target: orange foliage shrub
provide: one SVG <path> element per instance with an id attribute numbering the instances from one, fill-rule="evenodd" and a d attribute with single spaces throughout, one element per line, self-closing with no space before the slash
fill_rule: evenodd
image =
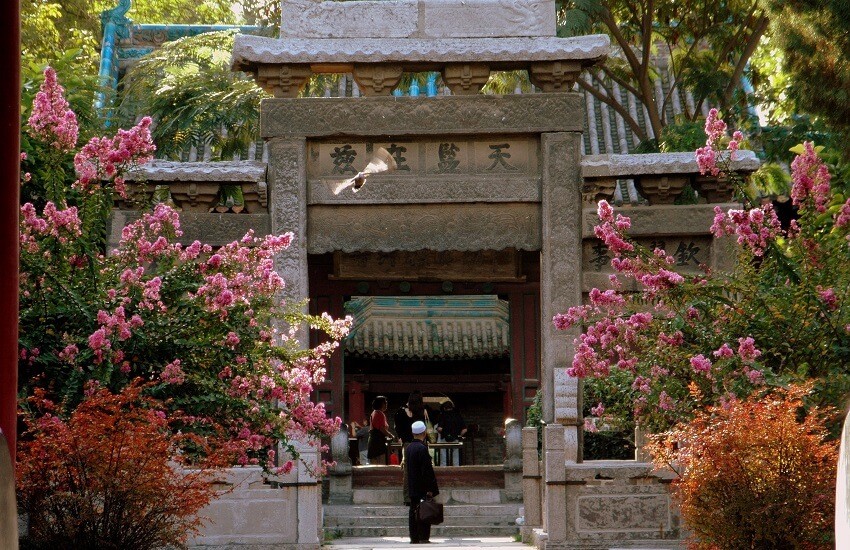
<path id="1" fill-rule="evenodd" d="M 156 401 L 141 394 L 143 387 L 135 382 L 116 395 L 102 389 L 91 395 L 76 408 L 66 422 L 54 414 L 56 406 L 39 394 L 29 400 L 38 413 L 25 416 L 27 427 L 19 446 L 17 472 L 18 500 L 21 510 L 29 514 L 30 525 L 28 546 L 38 548 L 111 548 L 124 550 L 151 549 L 184 544 L 188 534 L 202 525 L 196 513 L 214 497 L 209 469 L 177 469 L 173 457 L 177 441 L 168 426 L 169 422 Z"/>
<path id="2" fill-rule="evenodd" d="M 808 409 L 802 418 L 803 400 L 811 385 L 793 387 L 763 397 L 753 396 L 746 400 L 734 400 L 698 413 L 693 421 L 655 439 L 650 448 L 657 465 L 673 466 L 680 475 L 676 485 L 683 518 L 692 535 L 691 548 L 701 550 L 801 549 L 832 548 L 831 535 L 833 518 L 837 456 L 837 443 L 826 440 L 825 410 Z"/>

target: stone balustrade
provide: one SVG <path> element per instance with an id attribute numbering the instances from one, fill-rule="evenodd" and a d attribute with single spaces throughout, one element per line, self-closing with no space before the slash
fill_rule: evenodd
<path id="1" fill-rule="evenodd" d="M 701 174 L 693 152 L 676 153 L 586 155 L 582 158 L 583 200 L 587 203 L 594 203 L 602 199 L 611 200 L 618 180 L 633 179 L 637 189 L 650 205 L 672 204 L 689 183 L 709 203 L 729 202 L 735 190 L 728 178 L 720 178 Z M 744 177 L 759 169 L 760 162 L 753 151 L 738 151 L 731 163 L 731 168 Z"/>

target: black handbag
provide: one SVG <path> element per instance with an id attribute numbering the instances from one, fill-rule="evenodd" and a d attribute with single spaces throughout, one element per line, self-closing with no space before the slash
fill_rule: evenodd
<path id="1" fill-rule="evenodd" d="M 427 496 L 419 505 L 416 512 L 418 521 L 422 523 L 427 523 L 433 525 L 441 524 L 444 520 L 444 508 L 443 504 L 438 502 L 431 496 Z"/>

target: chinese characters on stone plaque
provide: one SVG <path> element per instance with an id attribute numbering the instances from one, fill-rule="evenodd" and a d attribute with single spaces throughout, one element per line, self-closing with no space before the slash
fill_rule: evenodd
<path id="1" fill-rule="evenodd" d="M 639 244 L 646 246 L 651 250 L 659 249 L 664 251 L 675 260 L 672 266 L 680 268 L 685 271 L 696 271 L 700 266 L 709 262 L 709 254 L 711 243 L 709 237 L 694 237 L 692 238 L 673 238 L 669 240 L 654 238 L 655 239 L 638 240 Z M 612 257 L 604 244 L 594 239 L 587 239 L 584 245 L 584 251 L 585 271 L 608 272 L 612 271 L 610 263 Z"/>

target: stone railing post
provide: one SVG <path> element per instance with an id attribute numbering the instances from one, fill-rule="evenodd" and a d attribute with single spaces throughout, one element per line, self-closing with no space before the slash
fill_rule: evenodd
<path id="1" fill-rule="evenodd" d="M 335 465 L 329 469 L 329 502 L 334 503 L 351 503 L 353 498 L 352 479 L 352 466 L 349 454 L 349 439 L 347 426 L 343 424 L 335 435 L 331 438 L 331 452 Z"/>
<path id="2" fill-rule="evenodd" d="M 560 547 L 566 542 L 566 493 L 565 426 L 558 424 L 551 424 L 544 427 L 543 452 L 543 464 L 545 489 L 543 521 L 543 525 L 548 537 L 547 547 Z"/>
<path id="3" fill-rule="evenodd" d="M 518 420 L 509 418 L 505 422 L 505 433 L 506 459 L 504 464 L 505 486 L 505 495 L 508 500 L 515 501 L 521 500 L 522 496 L 522 469 L 523 465 L 522 434 L 522 425 Z"/>
<path id="4" fill-rule="evenodd" d="M 652 462 L 651 454 L 644 449 L 644 447 L 648 441 L 647 434 L 641 426 L 635 426 L 635 461 L 640 462 Z"/>
<path id="5" fill-rule="evenodd" d="M 538 428 L 532 427 L 524 427 L 521 432 L 522 438 L 523 482 L 522 480 L 524 516 L 524 523 L 521 529 L 522 539 L 527 544 L 531 539 L 531 534 L 534 528 L 539 528 L 542 524 L 541 510 L 542 504 L 540 465 L 540 458 L 538 452 Z"/>
<path id="6" fill-rule="evenodd" d="M 304 442 L 296 442 L 296 448 L 300 455 L 300 460 L 297 467 L 298 496 L 297 501 L 298 539 L 299 547 L 308 548 L 318 548 L 321 543 L 323 519 L 322 512 L 321 486 L 320 479 L 316 476 L 320 463 L 320 455 L 317 448 Z"/>

